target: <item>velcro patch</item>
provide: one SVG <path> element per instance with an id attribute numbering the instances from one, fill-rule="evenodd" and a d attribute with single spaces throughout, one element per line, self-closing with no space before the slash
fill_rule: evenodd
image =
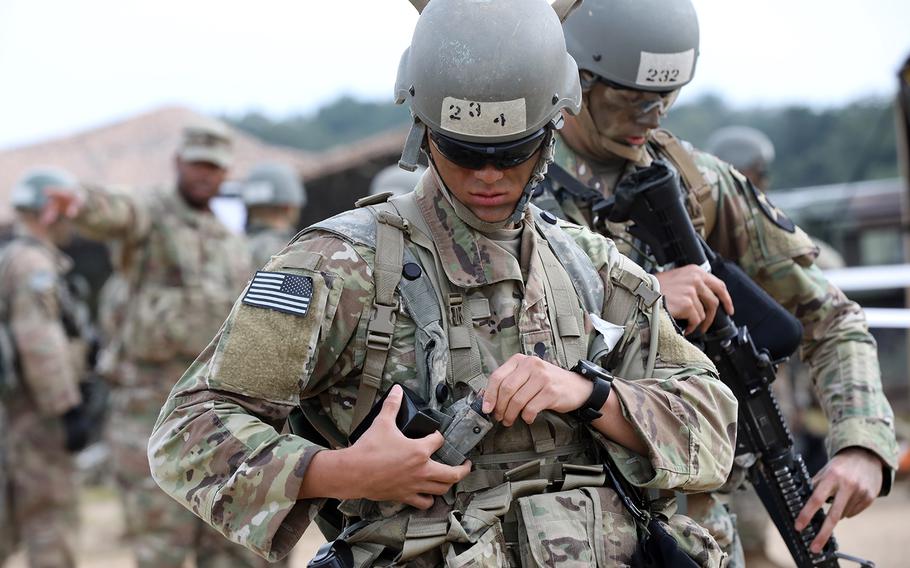
<path id="1" fill-rule="evenodd" d="M 768 198 L 764 192 L 760 190 L 750 182 L 746 182 L 758 204 L 762 212 L 773 224 L 790 233 L 794 233 L 796 228 L 794 222 L 781 210 L 774 205 Z"/>
<path id="2" fill-rule="evenodd" d="M 242 299 L 242 303 L 250 306 L 274 310 L 285 313 L 302 317 L 306 316 L 313 294 L 313 282 L 312 277 L 280 272 L 257 271 Z"/>

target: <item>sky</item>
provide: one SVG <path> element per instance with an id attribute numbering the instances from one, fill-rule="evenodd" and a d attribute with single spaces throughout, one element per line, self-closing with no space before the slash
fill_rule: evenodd
<path id="1" fill-rule="evenodd" d="M 275 117 L 311 111 L 345 93 L 372 100 L 390 100 L 400 54 L 408 44 L 418 15 L 407 0 L 259 0 L 254 3 L 235 0 L 0 0 L 0 148 L 14 147 L 91 128 L 165 105 L 182 104 L 207 113 L 240 113 L 253 110 Z M 910 0 L 749 0 L 693 0 L 700 18 L 701 52 L 694 81 L 682 91 L 681 103 L 710 91 L 719 94 L 736 106 L 768 106 L 795 102 L 825 108 L 868 96 L 891 96 L 896 86 L 895 71 L 910 54 Z"/>

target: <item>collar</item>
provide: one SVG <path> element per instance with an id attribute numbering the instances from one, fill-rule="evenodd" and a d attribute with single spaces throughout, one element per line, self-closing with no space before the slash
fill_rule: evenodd
<path id="1" fill-rule="evenodd" d="M 426 222 L 443 268 L 450 282 L 458 287 L 469 288 L 488 285 L 507 280 L 525 281 L 518 260 L 459 217 L 455 209 L 443 193 L 439 176 L 431 166 L 427 174 L 423 176 L 415 191 L 417 205 Z M 522 219 L 523 241 L 534 231 L 534 221 L 528 209 Z"/>

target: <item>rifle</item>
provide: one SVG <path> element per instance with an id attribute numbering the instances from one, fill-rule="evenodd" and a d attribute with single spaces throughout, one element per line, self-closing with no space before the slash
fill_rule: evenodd
<path id="1" fill-rule="evenodd" d="M 735 319 L 719 309 L 709 330 L 700 340 L 700 346 L 717 367 L 722 381 L 731 389 L 739 402 L 737 455 L 752 454 L 757 459 L 748 469 L 748 476 L 799 568 L 837 568 L 839 559 L 855 561 L 865 568 L 874 568 L 872 562 L 839 552 L 834 537 L 830 538 L 820 554 L 812 554 L 808 548 L 824 522 L 825 512 L 818 510 L 805 530 L 798 534 L 794 527 L 794 521 L 813 492 L 812 482 L 802 458 L 794 449 L 793 440 L 770 387 L 775 378 L 776 364 L 794 352 L 803 333 L 800 323 L 761 289 L 735 264 L 725 260 L 711 250 L 695 231 L 684 205 L 678 173 L 658 159 L 651 167 L 636 171 L 621 182 L 611 199 L 595 198 L 589 193 L 595 228 L 602 231 L 606 220 L 617 222 L 634 221 L 629 233 L 649 245 L 659 264 L 698 265 L 724 281 L 737 308 Z M 573 194 L 581 192 L 577 187 L 569 190 Z M 565 188 L 567 179 L 557 179 Z"/>

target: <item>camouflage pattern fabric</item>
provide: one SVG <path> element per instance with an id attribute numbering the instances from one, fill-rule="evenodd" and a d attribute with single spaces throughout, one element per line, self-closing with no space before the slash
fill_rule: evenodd
<path id="1" fill-rule="evenodd" d="M 195 552 L 196 566 L 257 566 L 260 561 L 245 550 L 225 540 L 158 489 L 149 472 L 145 451 L 155 418 L 170 389 L 216 331 L 231 308 L 232 299 L 248 278 L 250 267 L 244 240 L 230 233 L 211 213 L 191 209 L 173 188 L 159 188 L 145 194 L 129 194 L 87 187 L 87 202 L 76 222 L 81 230 L 101 240 L 118 240 L 120 272 L 108 288 L 100 307 L 108 342 L 105 349 L 105 374 L 115 385 L 111 397 L 111 413 L 108 434 L 115 477 L 125 511 L 128 535 L 132 543 L 139 567 L 181 567 Z"/>
<path id="2" fill-rule="evenodd" d="M 62 324 L 60 299 L 63 274 L 70 269 L 70 261 L 54 248 L 29 237 L 19 230 L 20 237 L 12 242 L 4 253 L 10 255 L 0 283 L 0 291 L 8 309 L 8 324 L 15 346 L 21 371 L 15 390 L 1 401 L 8 421 L 0 434 L 5 451 L 5 483 L 0 489 L 9 501 L 7 515 L 11 524 L 3 530 L 11 548 L 0 552 L 10 554 L 17 543 L 25 547 L 30 567 L 54 568 L 75 566 L 72 544 L 76 523 L 75 508 L 76 490 L 72 460 L 65 448 L 65 433 L 61 416 L 80 402 L 77 374 L 72 364 L 69 341 Z"/>
<path id="3" fill-rule="evenodd" d="M 294 236 L 292 231 L 282 231 L 260 224 L 251 224 L 247 230 L 247 240 L 248 246 L 252 259 L 252 265 L 254 269 L 258 269 L 266 264 L 272 256 L 283 250 Z"/>
<path id="4" fill-rule="evenodd" d="M 897 451 L 892 410 L 882 390 L 875 341 L 869 332 L 862 309 L 827 280 L 814 262 L 817 250 L 810 238 L 798 227 L 790 227 L 785 216 L 760 193 L 750 189 L 744 177 L 730 165 L 683 142 L 710 188 L 710 198 L 701 204 L 716 208 L 716 221 L 710 233 L 704 236 L 710 246 L 724 257 L 736 261 L 753 280 L 800 320 L 804 328 L 800 356 L 809 366 L 812 383 L 830 424 L 830 432 L 826 442 L 829 455 L 853 446 L 865 448 L 879 456 L 891 471 L 885 471 L 885 486 L 889 487 L 896 467 Z M 556 159 L 583 183 L 609 196 L 620 179 L 635 167 L 649 164 L 660 153 L 656 145 L 648 145 L 649 152 L 641 165 L 621 161 L 601 164 L 575 154 L 562 142 Z M 610 224 L 608 228 L 620 249 L 642 265 L 654 269 L 653 264 L 623 225 Z M 580 203 L 567 199 L 560 204 L 565 219 L 590 226 L 590 212 Z M 732 522 L 712 518 L 699 520 L 704 526 L 732 526 Z M 715 534 L 718 542 L 732 542 L 734 536 Z M 711 512 L 727 515 L 724 507 L 712 507 Z"/>
<path id="5" fill-rule="evenodd" d="M 365 355 L 365 332 L 375 296 L 373 279 L 374 249 L 339 233 L 358 234 L 373 215 L 362 209 L 344 213 L 337 221 L 340 232 L 313 231 L 302 236 L 267 263 L 266 269 L 312 278 L 312 297 L 305 317 L 237 303 L 220 333 L 175 386 L 157 421 L 148 449 L 154 479 L 167 492 L 231 539 L 272 560 L 286 555 L 313 518 L 321 501 L 296 499 L 311 458 L 322 448 L 302 438 L 280 434 L 285 419 L 301 401 L 315 402 L 340 432 L 349 432 Z M 370 528 L 356 533 L 355 554 L 359 566 L 376 562 L 377 545 L 368 535 L 381 535 L 394 556 L 409 526 L 424 524 L 442 529 L 423 553 L 407 558 L 408 566 L 507 566 L 518 562 L 517 555 L 552 554 L 581 561 L 583 552 L 562 539 L 566 530 L 540 515 L 545 507 L 525 494 L 527 506 L 508 506 L 517 499 L 511 483 L 501 483 L 503 470 L 528 463 L 555 464 L 545 449 L 558 449 L 564 462 L 594 464 L 600 451 L 611 452 L 626 478 L 642 487 L 698 491 L 718 486 L 726 478 L 732 459 L 736 404 L 708 359 L 674 332 L 651 338 L 645 313 L 640 310 L 624 339 L 636 339 L 626 356 L 645 359 L 652 340 L 659 342 L 655 375 L 616 378 L 612 387 L 625 415 L 648 448 L 647 456 L 634 454 L 561 414 L 543 413 L 532 427 L 520 421 L 509 429 L 497 424 L 471 456 L 477 466 L 472 488 L 464 483 L 453 489 L 455 501 L 439 499 L 429 511 L 418 511 L 397 503 L 344 502 L 341 511 L 371 520 Z M 472 332 L 478 343 L 484 378 L 514 353 L 535 354 L 559 365 L 563 356 L 539 250 L 548 245 L 534 229 L 535 217 L 525 214 L 518 257 L 467 225 L 456 213 L 430 170 L 414 194 L 437 266 L 426 270 L 433 285 L 464 291 Z M 564 499 L 570 509 L 585 500 L 587 513 L 601 512 L 600 522 L 579 522 L 572 537 L 590 542 L 603 558 L 629 558 L 632 540 L 618 537 L 635 529 L 603 488 L 547 494 L 547 499 Z M 415 326 L 405 309 L 397 317 L 380 390 L 399 382 L 430 400 L 428 385 L 416 375 Z M 589 257 L 607 290 L 611 290 L 622 259 L 612 242 L 583 228 L 565 223 L 563 228 Z M 505 535 L 518 525 L 517 509 L 531 511 L 523 522 L 551 527 L 527 536 L 524 552 L 505 546 Z M 574 309 L 587 345 L 596 336 L 589 317 L 576 300 Z M 452 368 L 443 359 L 429 380 L 451 382 Z M 704 565 L 719 565 L 722 555 L 715 545 Z M 449 384 L 453 391 L 475 391 L 484 385 Z M 513 462 L 498 457 L 504 453 L 530 456 Z M 466 512 L 456 522 L 453 507 Z M 480 483 L 490 477 L 501 481 Z"/>

